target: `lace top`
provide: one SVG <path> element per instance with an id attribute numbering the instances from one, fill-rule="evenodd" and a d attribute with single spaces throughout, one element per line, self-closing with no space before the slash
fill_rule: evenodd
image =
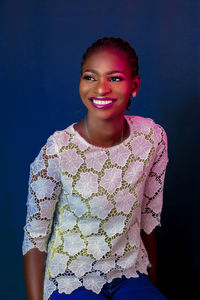
<path id="1" fill-rule="evenodd" d="M 125 116 L 130 128 L 130 135 L 123 143 L 109 148 L 103 148 L 91 145 L 81 137 L 71 124 L 66 130 L 55 132 L 48 140 L 31 166 L 30 170 L 29 189 L 26 224 L 24 228 L 23 254 L 35 247 L 48 253 L 47 258 L 44 285 L 44 300 L 49 299 L 50 295 L 57 289 L 61 293 L 69 294 L 74 290 L 82 286 L 98 294 L 104 284 L 124 275 L 128 278 L 138 276 L 137 271 L 147 274 L 147 268 L 149 264 L 148 256 L 140 236 L 140 230 L 150 233 L 156 225 L 160 225 L 164 182 L 166 167 L 168 162 L 167 143 L 167 137 L 163 128 L 151 119 L 137 116 Z"/>

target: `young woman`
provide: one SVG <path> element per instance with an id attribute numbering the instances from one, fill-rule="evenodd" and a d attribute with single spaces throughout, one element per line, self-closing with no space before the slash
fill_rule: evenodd
<path id="1" fill-rule="evenodd" d="M 27 216 L 23 246 L 24 263 L 28 300 L 56 299 L 167 299 L 156 289 L 156 238 L 155 227 L 160 224 L 165 173 L 168 160 L 166 131 L 151 119 L 138 116 L 125 116 L 125 111 L 130 103 L 130 97 L 135 98 L 140 88 L 140 78 L 138 74 L 138 58 L 133 48 L 126 42 L 119 38 L 102 38 L 91 45 L 83 56 L 81 68 L 80 95 L 88 113 L 83 120 L 71 125 L 65 130 L 56 132 L 50 137 L 31 166 L 27 207 Z M 55 211 L 55 219 L 52 227 L 52 222 Z"/>

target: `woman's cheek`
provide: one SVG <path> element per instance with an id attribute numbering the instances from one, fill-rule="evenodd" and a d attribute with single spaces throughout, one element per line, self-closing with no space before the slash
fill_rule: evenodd
<path id="1" fill-rule="evenodd" d="M 80 95 L 83 97 L 88 94 L 89 90 L 90 90 L 90 88 L 87 84 L 83 83 L 80 83 Z"/>

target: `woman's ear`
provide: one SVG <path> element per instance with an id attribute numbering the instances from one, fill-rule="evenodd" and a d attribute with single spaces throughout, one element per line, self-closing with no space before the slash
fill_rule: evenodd
<path id="1" fill-rule="evenodd" d="M 137 94 L 135 90 L 134 92 L 133 90 L 132 95 L 133 98 L 136 97 Z"/>
<path id="2" fill-rule="evenodd" d="M 139 75 L 136 75 L 133 80 L 133 84 L 132 86 L 133 86 L 131 95 L 132 97 L 136 97 L 136 96 L 140 89 L 141 80 Z"/>

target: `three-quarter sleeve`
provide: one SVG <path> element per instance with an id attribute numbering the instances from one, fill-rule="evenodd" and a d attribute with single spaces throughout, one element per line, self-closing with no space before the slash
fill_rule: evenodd
<path id="1" fill-rule="evenodd" d="M 52 221 L 55 208 L 57 201 L 58 201 L 61 188 L 60 174 L 60 166 L 57 145 L 52 135 L 47 141 L 46 145 L 42 148 L 39 154 L 31 165 L 30 167 L 29 186 L 28 190 L 27 209 L 26 224 L 24 228 L 24 237 L 22 251 L 23 249 L 23 255 L 31 249 L 33 248 L 37 248 L 41 251 L 47 252 L 47 246 L 48 238 L 51 232 Z"/>
<path id="2" fill-rule="evenodd" d="M 160 226 L 160 220 L 163 203 L 163 193 L 165 176 L 166 172 L 166 168 L 169 160 L 168 157 L 168 149 L 167 136 L 165 131 L 159 124 L 155 124 L 154 126 L 156 141 L 157 139 L 157 145 L 156 152 L 154 157 L 154 161 L 145 182 L 144 192 L 142 206 L 141 225 L 141 229 L 143 229 L 147 234 L 151 233 L 154 228 L 158 225 Z"/>

